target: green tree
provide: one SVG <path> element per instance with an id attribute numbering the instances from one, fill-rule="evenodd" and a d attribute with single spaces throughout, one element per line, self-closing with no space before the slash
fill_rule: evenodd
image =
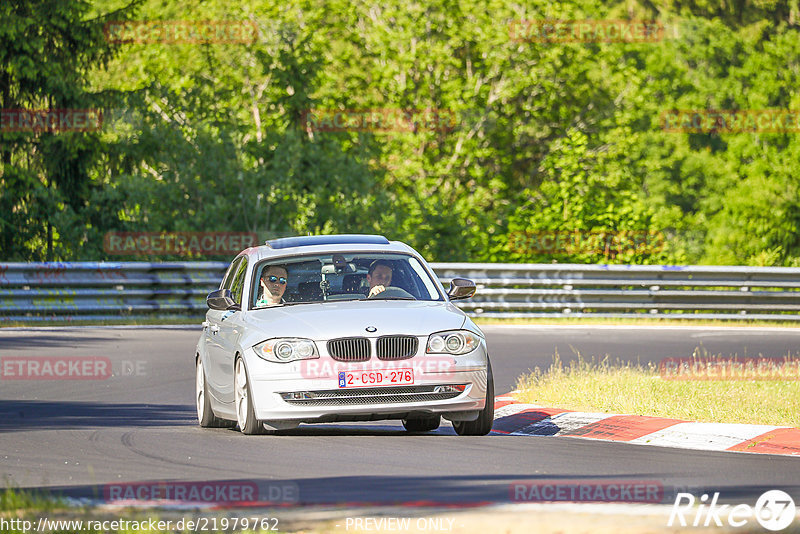
<path id="1" fill-rule="evenodd" d="M 92 6 L 72 0 L 51 11 L 44 2 L 2 5 L 3 107 L 102 106 L 109 108 L 103 131 L 89 134 L 30 134 L 3 132 L 0 241 L 5 258 L 39 259 L 51 240 L 54 259 L 102 258 L 102 234 L 108 231 L 255 231 L 263 238 L 288 233 L 377 232 L 405 240 L 434 260 L 795 264 L 799 263 L 797 177 L 800 170 L 796 134 L 665 132 L 661 116 L 675 109 L 798 109 L 799 46 L 797 1 L 743 0 L 721 3 L 675 0 L 535 0 L 522 6 L 506 0 L 405 2 L 398 0 L 294 0 L 280 6 L 265 0 L 165 2 L 142 0 L 137 18 L 144 21 L 221 21 L 256 24 L 259 36 L 253 43 L 125 43 L 116 51 L 100 37 L 103 22 L 131 16 L 119 0 L 97 0 Z M 655 20 L 666 29 L 655 42 L 552 42 L 516 39 L 512 27 L 522 20 Z M 538 232 L 645 232 L 666 240 L 663 248 L 533 255 L 517 247 L 519 235 Z M 424 112 L 410 128 L 397 131 L 315 131 L 303 119 L 310 110 L 377 110 Z M 426 109 L 450 120 L 444 128 L 424 122 Z M 51 36 L 26 43 L 25 32 Z M 51 62 L 36 62 L 52 48 Z M 77 45 L 73 34 L 95 44 Z"/>
<path id="2" fill-rule="evenodd" d="M 3 259 L 36 260 L 74 257 L 81 244 L 87 241 L 92 230 L 102 223 L 109 206 L 96 201 L 104 185 L 91 177 L 93 168 L 105 150 L 96 133 L 75 131 L 17 131 L 8 125 L 0 134 L 0 246 Z M 7 123 L 13 110 L 81 110 L 102 108 L 116 97 L 112 94 L 87 91 L 86 76 L 93 69 L 104 65 L 113 57 L 114 49 L 103 36 L 104 17 L 87 18 L 90 6 L 87 2 L 27 1 L 9 0 L 0 5 L 0 108 L 5 112 Z M 113 17 L 124 18 L 133 15 L 133 6 L 114 12 Z"/>

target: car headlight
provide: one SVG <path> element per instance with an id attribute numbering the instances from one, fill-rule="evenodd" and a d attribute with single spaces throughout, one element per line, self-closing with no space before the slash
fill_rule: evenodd
<path id="1" fill-rule="evenodd" d="M 441 353 L 458 355 L 465 354 L 474 350 L 479 345 L 481 337 L 468 330 L 455 330 L 435 333 L 429 336 L 426 351 L 426 353 Z"/>
<path id="2" fill-rule="evenodd" d="M 285 363 L 297 360 L 320 358 L 316 346 L 312 340 L 301 338 L 274 338 L 258 344 L 253 347 L 257 355 L 262 358 L 269 361 L 279 363 Z"/>

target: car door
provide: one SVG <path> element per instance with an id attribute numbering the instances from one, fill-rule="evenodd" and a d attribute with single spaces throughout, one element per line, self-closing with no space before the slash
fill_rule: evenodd
<path id="1" fill-rule="evenodd" d="M 204 331 L 207 360 L 205 363 L 206 379 L 210 394 L 219 402 L 229 402 L 224 397 L 225 386 L 224 381 L 225 374 L 223 368 L 228 359 L 225 354 L 220 333 L 220 325 L 228 311 L 208 309 Z M 244 261 L 245 257 L 237 257 L 231 264 L 219 289 L 231 289 L 234 281 L 241 265 Z"/>
<path id="2" fill-rule="evenodd" d="M 240 310 L 231 310 L 221 311 L 216 324 L 216 349 L 218 353 L 215 360 L 212 372 L 214 376 L 209 380 L 214 380 L 214 386 L 219 395 L 218 400 L 226 404 L 234 402 L 234 384 L 233 380 L 234 358 L 242 331 L 242 311 L 244 291 L 244 284 L 248 267 L 247 257 L 243 256 L 238 264 L 232 277 L 230 289 L 234 300 L 239 306 Z"/>

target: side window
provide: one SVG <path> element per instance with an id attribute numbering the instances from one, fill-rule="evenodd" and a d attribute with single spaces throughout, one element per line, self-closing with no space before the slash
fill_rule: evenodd
<path id="1" fill-rule="evenodd" d="M 427 295 L 422 298 L 437 300 L 441 300 L 441 297 L 430 277 L 428 276 L 423 267 L 416 258 L 411 257 L 409 260 L 409 264 L 414 272 L 415 282 L 419 290 L 419 283 L 421 281 L 427 291 Z M 420 291 L 420 293 L 425 294 Z"/>
<path id="2" fill-rule="evenodd" d="M 242 302 L 242 298 L 245 275 L 247 268 L 247 262 L 246 258 L 242 257 L 242 261 L 239 263 L 230 288 L 233 295 L 233 298 L 236 303 L 241 304 Z"/>
<path id="3" fill-rule="evenodd" d="M 224 277 L 219 289 L 231 289 L 233 279 L 235 274 L 236 274 L 238 265 L 243 261 L 244 257 L 236 257 L 233 261 L 229 267 Z"/>

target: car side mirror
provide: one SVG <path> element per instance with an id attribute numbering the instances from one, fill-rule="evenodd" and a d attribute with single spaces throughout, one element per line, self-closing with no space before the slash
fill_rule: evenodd
<path id="1" fill-rule="evenodd" d="M 216 290 L 208 294 L 206 301 L 208 308 L 216 310 L 224 311 L 232 309 L 240 309 L 239 305 L 234 300 L 230 289 L 225 288 L 223 289 Z"/>
<path id="2" fill-rule="evenodd" d="M 450 287 L 447 293 L 451 300 L 458 300 L 472 297 L 476 291 L 476 285 L 472 280 L 461 278 L 453 278 L 450 282 Z"/>

